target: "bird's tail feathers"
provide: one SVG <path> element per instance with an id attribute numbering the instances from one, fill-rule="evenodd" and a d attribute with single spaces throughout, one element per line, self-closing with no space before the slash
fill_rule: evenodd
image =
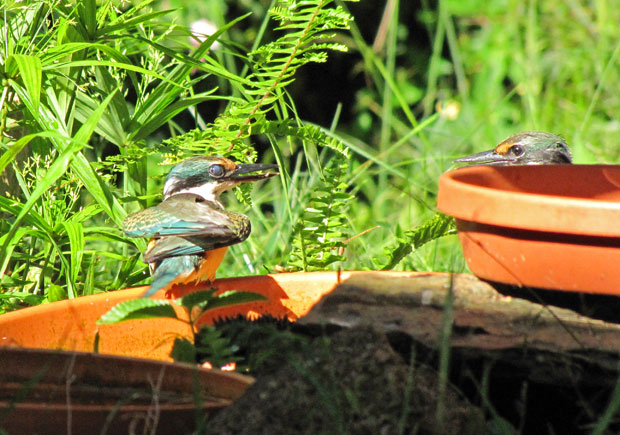
<path id="1" fill-rule="evenodd" d="M 163 259 L 153 274 L 153 280 L 151 285 L 142 297 L 149 297 L 161 290 L 170 288 L 174 283 L 181 282 L 187 273 L 180 273 L 180 271 L 184 269 L 178 264 L 181 257 L 172 257 L 172 258 Z M 193 265 L 189 270 L 193 270 Z"/>

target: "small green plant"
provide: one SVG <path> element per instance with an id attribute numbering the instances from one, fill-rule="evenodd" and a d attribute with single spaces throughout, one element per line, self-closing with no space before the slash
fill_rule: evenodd
<path id="1" fill-rule="evenodd" d="M 347 192 L 348 186 L 345 180 L 346 171 L 349 166 L 346 162 L 348 155 L 347 151 L 336 154 L 330 161 L 331 166 L 323 169 L 324 185 L 309 193 L 309 198 L 305 201 L 306 207 L 294 228 L 294 244 L 289 265 L 304 271 L 317 270 L 325 270 L 330 264 L 345 260 L 340 252 L 345 246 L 344 240 L 348 236 L 345 232 L 348 206 L 348 202 L 354 197 Z"/>
<path id="2" fill-rule="evenodd" d="M 236 370 L 256 375 L 272 371 L 285 364 L 289 357 L 295 358 L 294 354 L 304 349 L 310 340 L 309 336 L 294 330 L 294 323 L 285 318 L 279 319 L 266 314 L 252 321 L 240 315 L 234 318 L 220 319 L 213 325 L 202 326 L 195 337 L 197 355 L 195 357 L 198 362 L 209 361 L 213 366 L 220 367 L 231 362 L 235 362 Z"/>
<path id="3" fill-rule="evenodd" d="M 385 248 L 384 251 L 390 260 L 380 269 L 384 270 L 391 270 L 404 258 L 415 250 L 427 243 L 447 235 L 456 234 L 456 227 L 453 218 L 442 213 L 437 213 L 428 221 L 412 230 L 406 231 L 397 237 L 398 245 L 394 247 Z"/>
<path id="4" fill-rule="evenodd" d="M 175 300 L 143 298 L 129 300 L 119 303 L 100 317 L 97 324 L 113 324 L 130 320 L 160 318 L 172 318 L 189 325 L 195 338 L 199 331 L 197 324 L 204 314 L 212 310 L 250 302 L 265 300 L 264 296 L 253 292 L 229 291 L 217 294 L 215 287 L 207 290 L 197 291 Z M 203 339 L 197 344 L 184 338 L 176 337 L 171 355 L 175 361 L 196 362 L 197 348 L 207 347 L 211 352 L 223 357 L 233 353 L 227 351 L 227 342 L 220 340 L 218 336 L 212 335 Z M 174 307 L 180 307 L 186 315 L 180 317 Z M 217 363 L 226 358 L 220 358 L 212 363 Z M 221 364 L 235 360 L 232 359 Z"/>

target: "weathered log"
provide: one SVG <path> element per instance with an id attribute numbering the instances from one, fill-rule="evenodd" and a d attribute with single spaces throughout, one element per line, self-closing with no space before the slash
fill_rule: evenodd
<path id="1" fill-rule="evenodd" d="M 556 385 L 579 384 L 585 386 L 614 385 L 617 379 L 620 350 L 620 325 L 589 318 L 566 309 L 542 305 L 525 300 L 500 294 L 490 285 L 468 274 L 436 274 L 407 278 L 384 277 L 371 274 L 349 278 L 320 301 L 299 323 L 306 326 L 335 326 L 348 328 L 360 326 L 369 326 L 389 334 L 402 334 L 431 349 L 439 349 L 445 316 L 450 316 L 452 326 L 450 335 L 451 351 L 455 357 L 466 361 L 485 360 L 503 363 L 504 368 L 514 368 L 516 374 L 532 381 Z"/>

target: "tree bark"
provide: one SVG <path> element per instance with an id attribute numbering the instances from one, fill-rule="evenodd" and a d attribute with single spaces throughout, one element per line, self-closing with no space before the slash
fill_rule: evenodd
<path id="1" fill-rule="evenodd" d="M 617 379 L 620 348 L 620 325 L 589 318 L 567 309 L 543 305 L 518 298 L 502 295 L 487 283 L 467 274 L 433 274 L 409 278 L 384 277 L 373 274 L 349 278 L 321 300 L 299 323 L 308 327 L 340 327 L 349 328 L 369 326 L 388 334 L 404 335 L 435 352 L 441 347 L 443 324 L 452 325 L 447 335 L 453 358 L 472 363 L 488 359 L 505 367 L 518 369 L 513 373 L 532 381 L 553 385 L 581 384 L 585 386 L 614 385 Z"/>

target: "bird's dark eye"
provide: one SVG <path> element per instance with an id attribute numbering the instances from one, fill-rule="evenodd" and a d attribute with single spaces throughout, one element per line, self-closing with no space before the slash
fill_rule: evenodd
<path id="1" fill-rule="evenodd" d="M 214 177 L 220 177 L 224 175 L 225 171 L 224 167 L 221 165 L 216 164 L 209 167 L 209 174 Z"/>
<path id="2" fill-rule="evenodd" d="M 524 154 L 524 151 L 522 147 L 518 145 L 515 145 L 510 148 L 510 152 L 514 155 L 516 156 L 520 156 Z"/>

